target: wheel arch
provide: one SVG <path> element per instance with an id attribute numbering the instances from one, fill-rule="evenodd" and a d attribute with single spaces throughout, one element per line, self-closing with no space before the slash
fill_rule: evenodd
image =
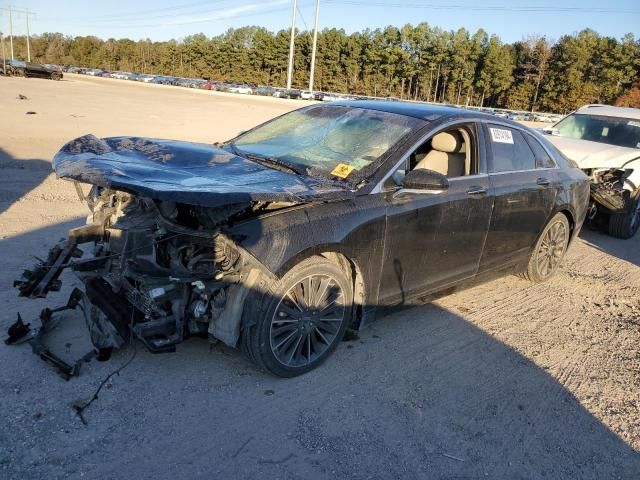
<path id="1" fill-rule="evenodd" d="M 353 291 L 353 313 L 352 326 L 357 329 L 364 315 L 367 300 L 369 296 L 366 288 L 368 284 L 362 269 L 352 252 L 338 244 L 328 244 L 315 246 L 302 251 L 283 263 L 275 274 L 279 278 L 302 261 L 313 256 L 320 256 L 339 266 L 345 273 L 352 283 Z"/>
<path id="2" fill-rule="evenodd" d="M 548 221 L 550 221 L 556 213 L 562 213 L 567 218 L 569 225 L 570 230 L 569 241 L 569 246 L 573 240 L 576 226 L 576 222 L 574 213 L 573 213 L 568 205 L 558 209 L 550 216 Z"/>
<path id="3" fill-rule="evenodd" d="M 576 223 L 575 220 L 575 214 L 569 205 L 565 204 L 554 208 L 548 216 L 531 246 L 530 253 L 533 252 L 539 240 L 545 229 L 551 220 L 559 213 L 563 214 L 567 218 L 569 225 L 570 231 L 568 247 L 572 243 L 574 235 Z"/>

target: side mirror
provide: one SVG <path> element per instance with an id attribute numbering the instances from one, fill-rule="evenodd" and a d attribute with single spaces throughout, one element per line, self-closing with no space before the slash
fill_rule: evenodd
<path id="1" fill-rule="evenodd" d="M 449 185 L 448 178 L 444 175 L 435 171 L 426 169 L 414 169 L 406 174 L 403 181 L 403 188 L 409 190 L 440 191 L 448 189 Z"/>

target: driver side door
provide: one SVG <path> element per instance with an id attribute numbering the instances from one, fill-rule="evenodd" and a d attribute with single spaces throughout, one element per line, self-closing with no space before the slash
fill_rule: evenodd
<path id="1" fill-rule="evenodd" d="M 475 275 L 478 269 L 490 223 L 493 200 L 493 194 L 485 168 L 484 149 L 479 147 L 482 140 L 482 131 L 470 122 L 460 125 L 448 126 L 445 130 L 462 127 L 466 128 L 470 135 L 471 168 L 463 175 L 448 178 L 449 186 L 446 190 L 437 192 L 404 189 L 401 185 L 402 170 L 410 170 L 413 151 L 408 153 L 404 164 L 399 167 L 400 173 L 395 172 L 386 182 L 387 223 L 379 298 L 382 304 L 402 304 L 411 297 L 436 291 Z M 427 143 L 434 134 L 422 140 Z M 418 150 L 425 144 L 421 142 Z"/>

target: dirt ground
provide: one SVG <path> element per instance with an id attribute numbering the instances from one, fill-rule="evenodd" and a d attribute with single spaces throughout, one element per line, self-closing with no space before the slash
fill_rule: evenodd
<path id="1" fill-rule="evenodd" d="M 362 331 L 359 339 L 342 343 L 332 358 L 318 371 L 287 381 L 258 372 L 237 352 L 194 339 L 180 346 L 176 354 L 154 355 L 133 346 L 118 352 L 110 362 L 85 364 L 81 376 L 66 383 L 25 347 L 0 346 L 0 479 L 100 478 L 325 479 L 461 478 L 640 479 L 640 236 L 624 242 L 587 230 L 572 247 L 558 275 L 546 284 L 533 285 L 517 277 L 507 277 L 422 305 L 392 311 Z M 229 95 L 68 75 L 62 82 L 0 77 L 0 327 L 3 333 L 21 311 L 23 319 L 34 322 L 41 307 L 62 304 L 76 283 L 70 274 L 63 274 L 64 289 L 42 301 L 19 300 L 11 284 L 18 275 L 87 214 L 71 186 L 50 174 L 50 159 L 65 141 L 84 134 L 151 136 L 209 142 L 223 140 L 270 117 L 300 106 L 305 102 Z M 55 333 L 54 346 L 72 357 L 89 349 L 79 315 L 70 312 Z M 136 354 L 131 364 L 109 382 L 86 414 L 85 426 L 70 407 L 74 401 L 89 399 L 104 377 Z"/>

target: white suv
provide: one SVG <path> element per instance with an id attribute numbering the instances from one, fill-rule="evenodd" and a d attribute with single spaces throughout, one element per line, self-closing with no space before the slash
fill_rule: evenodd
<path id="1" fill-rule="evenodd" d="M 591 179 L 591 205 L 589 211 L 589 218 L 592 222 L 604 226 L 611 235 L 620 238 L 630 238 L 636 233 L 640 225 L 640 109 L 616 107 L 595 104 L 582 107 L 543 131 L 550 135 L 548 139 L 566 156 L 575 162 Z"/>

